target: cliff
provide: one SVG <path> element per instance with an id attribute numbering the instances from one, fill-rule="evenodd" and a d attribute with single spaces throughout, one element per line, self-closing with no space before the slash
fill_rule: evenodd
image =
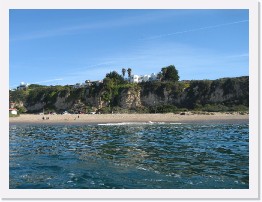
<path id="1" fill-rule="evenodd" d="M 87 113 L 93 111 L 99 111 L 103 113 L 108 113 L 113 110 L 116 112 L 128 112 L 132 111 L 143 112 L 174 112 L 177 110 L 198 110 L 213 111 L 248 110 L 249 96 L 249 77 L 239 77 L 235 78 L 226 78 L 215 80 L 209 80 L 169 82 L 162 82 L 158 81 L 150 82 L 145 82 L 138 84 L 124 84 L 111 86 L 103 84 L 82 88 L 75 88 L 68 86 L 34 86 L 24 91 L 10 91 L 10 101 L 22 112 L 36 113 L 44 110 L 47 111 L 59 112 L 68 111 L 74 113 Z"/>

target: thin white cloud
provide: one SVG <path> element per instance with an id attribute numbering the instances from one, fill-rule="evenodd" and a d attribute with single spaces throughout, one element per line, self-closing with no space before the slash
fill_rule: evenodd
<path id="1" fill-rule="evenodd" d="M 115 62 L 113 61 L 106 61 L 108 62 L 103 62 L 95 64 L 88 65 L 80 68 L 74 68 L 74 72 L 79 71 L 80 72 L 84 70 L 87 70 L 91 68 L 96 68 L 102 66 L 109 65 L 107 64 L 112 64 Z"/>
<path id="2" fill-rule="evenodd" d="M 204 30 L 216 28 L 230 25 L 242 23 L 248 22 L 250 20 L 240 20 L 242 21 L 237 21 L 228 23 L 220 24 L 209 26 L 193 29 L 181 31 L 176 32 L 172 33 L 165 34 L 154 36 L 149 37 L 144 40 L 151 40 L 161 38 L 167 37 L 175 35 L 187 33 L 192 32 Z"/>
<path id="3" fill-rule="evenodd" d="M 55 79 L 47 80 L 41 81 L 33 82 L 31 83 L 35 84 L 48 83 L 56 81 L 60 81 L 65 79 L 62 78 L 59 78 Z"/>
<path id="4" fill-rule="evenodd" d="M 247 53 L 242 53 L 244 54 L 239 54 L 227 56 L 227 58 L 236 58 L 249 57 L 249 54 Z"/>
<path id="5" fill-rule="evenodd" d="M 63 27 L 55 28 L 47 30 L 43 30 L 30 33 L 27 33 L 23 35 L 18 36 L 14 36 L 10 38 L 10 41 L 14 41 L 27 40 L 44 38 L 60 36 L 75 34 L 79 33 L 79 31 L 88 30 L 107 28 L 118 27 L 130 25 L 134 25 L 141 24 L 157 20 L 168 17 L 173 13 L 165 13 L 159 12 L 161 13 L 148 13 L 141 15 L 137 15 L 126 17 L 101 21 L 97 21 L 81 24 L 75 25 L 68 25 Z"/>
<path id="6" fill-rule="evenodd" d="M 93 69 L 88 69 L 80 71 L 76 71 L 66 75 L 63 82 L 65 84 L 69 84 L 82 83 L 86 81 L 84 80 L 101 80 L 105 77 L 106 73 L 110 72 L 110 69 L 107 67 L 101 67 L 97 68 L 97 67 Z"/>
<path id="7" fill-rule="evenodd" d="M 61 81 L 65 79 L 62 78 L 56 78 L 58 79 L 53 79 L 41 81 L 31 82 L 28 84 L 38 84 L 47 83 L 51 83 L 57 81 Z M 19 85 L 14 85 L 10 86 L 11 90 L 13 88 L 15 88 Z"/>
<path id="8" fill-rule="evenodd" d="M 111 71 L 115 70 L 112 65 L 113 63 L 114 65 L 115 61 L 107 61 L 105 62 L 100 62 L 93 64 L 88 65 L 80 68 L 74 68 L 73 71 L 65 73 L 61 72 L 62 75 L 63 73 L 63 83 L 66 84 L 71 84 L 84 82 L 86 80 L 100 80 L 104 78 L 107 72 L 108 73 Z"/>
<path id="9" fill-rule="evenodd" d="M 93 64 L 85 65 L 81 66 L 83 67 L 73 68 L 73 71 L 68 72 L 66 76 L 71 75 L 69 76 L 74 75 L 82 75 L 87 73 L 91 70 L 96 69 L 102 69 L 106 68 L 110 65 L 114 64 L 116 62 L 114 61 L 105 61 L 107 62 L 102 62 L 98 63 L 100 62 Z"/>

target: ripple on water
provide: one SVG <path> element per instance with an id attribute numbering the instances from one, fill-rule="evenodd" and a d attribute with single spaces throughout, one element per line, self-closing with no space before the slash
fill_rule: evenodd
<path id="1" fill-rule="evenodd" d="M 55 125 L 10 125 L 10 188 L 25 189 L 37 189 L 62 188 L 79 189 L 98 188 L 102 189 L 123 188 L 167 189 L 171 188 L 180 189 L 232 188 L 237 189 L 242 188 L 249 189 L 248 156 L 249 129 L 247 124 L 189 124 L 144 122 L 146 123 L 127 123 L 71 126 Z"/>

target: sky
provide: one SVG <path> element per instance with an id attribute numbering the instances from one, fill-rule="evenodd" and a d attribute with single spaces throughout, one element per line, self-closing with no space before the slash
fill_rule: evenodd
<path id="1" fill-rule="evenodd" d="M 223 10 L 216 9 L 196 10 L 171 9 L 165 10 L 151 10 L 147 9 L 133 10 L 106 10 L 99 9 L 67 10 L 38 10 L 14 9 L 9 11 L 9 88 L 14 88 L 22 82 L 31 84 L 52 85 L 61 85 L 82 83 L 86 80 L 102 80 L 109 71 L 117 71 L 120 75 L 123 68 L 131 68 L 133 74 L 142 75 L 160 72 L 163 67 L 174 65 L 178 71 L 181 80 L 214 79 L 228 77 L 247 76 L 249 72 L 249 31 L 249 21 L 248 10 L 229 9 Z"/>

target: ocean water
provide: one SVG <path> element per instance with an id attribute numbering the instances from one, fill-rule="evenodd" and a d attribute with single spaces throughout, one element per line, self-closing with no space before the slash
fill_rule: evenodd
<path id="1" fill-rule="evenodd" d="M 9 183 L 10 189 L 140 189 L 249 189 L 249 129 L 248 124 L 183 124 L 161 123 L 120 123 L 115 124 L 71 125 L 46 125 L 10 124 L 9 163 Z"/>

